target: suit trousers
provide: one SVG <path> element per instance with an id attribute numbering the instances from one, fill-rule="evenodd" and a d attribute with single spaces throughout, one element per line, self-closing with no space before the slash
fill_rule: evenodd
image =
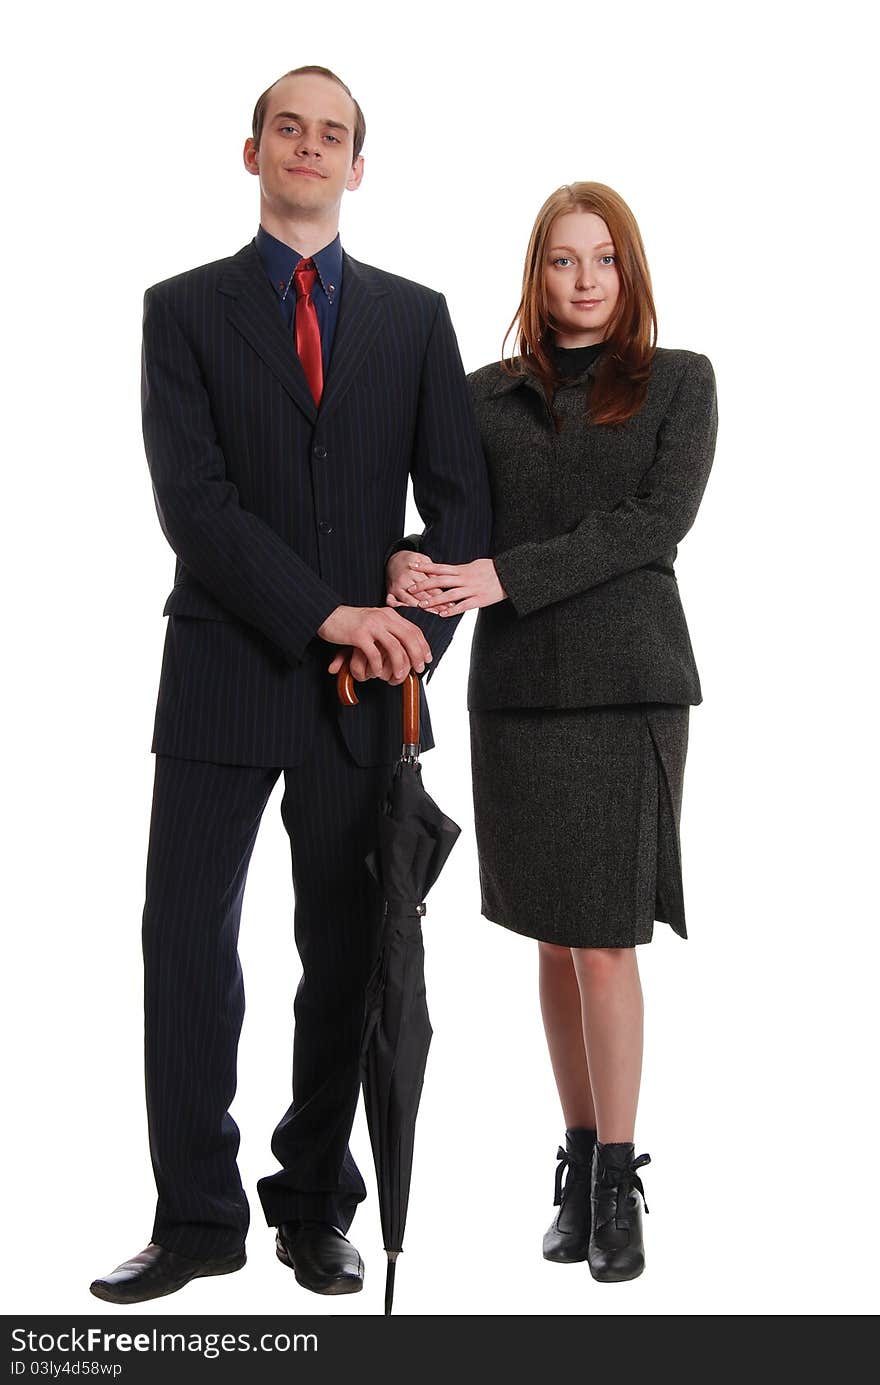
<path id="1" fill-rule="evenodd" d="M 152 1240 L 163 1247 L 197 1259 L 231 1253 L 242 1246 L 249 1224 L 249 1207 L 236 1164 L 240 1132 L 229 1111 L 236 1087 L 237 1048 L 244 1014 L 244 987 L 237 945 L 246 876 L 263 811 L 282 769 L 221 764 L 157 754 L 148 853 L 143 932 L 145 995 L 145 1061 L 149 1141 L 158 1197 Z M 299 1219 L 326 1220 L 346 1231 L 367 1188 L 347 1145 L 361 1085 L 359 1061 L 366 984 L 377 953 L 382 910 L 381 894 L 363 861 L 375 841 L 377 809 L 393 775 L 393 764 L 359 767 L 348 753 L 333 714 L 318 717 L 307 758 L 285 769 L 281 815 L 290 840 L 295 903 L 293 932 L 303 969 L 294 1004 L 292 1101 L 274 1131 L 270 1147 L 281 1168 L 259 1180 L 258 1191 L 268 1225 Z"/>

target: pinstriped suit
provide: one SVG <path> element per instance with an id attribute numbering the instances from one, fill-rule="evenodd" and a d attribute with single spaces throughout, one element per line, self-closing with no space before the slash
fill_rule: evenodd
<path id="1" fill-rule="evenodd" d="M 260 1180 L 259 1192 L 268 1223 L 313 1216 L 347 1228 L 365 1188 L 347 1145 L 358 1094 L 358 1054 L 364 986 L 375 951 L 381 902 L 364 865 L 378 802 L 400 748 L 400 693 L 375 679 L 361 686 L 359 708 L 339 709 L 326 667 L 334 651 L 314 633 L 337 605 L 384 605 L 384 556 L 402 533 L 409 474 L 425 527 L 420 546 L 438 561 L 465 562 L 486 552 L 491 526 L 487 476 L 454 334 L 442 296 L 344 256 L 342 297 L 329 370 L 317 409 L 253 240 L 235 255 L 153 285 L 144 299 L 142 398 L 145 445 L 160 524 L 177 556 L 152 747 L 157 756 L 143 921 L 147 1098 L 151 1151 L 159 1196 L 153 1240 L 194 1257 L 230 1253 L 243 1242 L 250 1214 L 236 1166 L 238 1131 L 228 1111 L 235 1088 L 236 1051 L 244 1004 L 236 941 L 246 874 L 263 810 L 280 772 L 286 777 L 281 815 L 290 836 L 296 904 L 295 935 L 304 969 L 295 1004 L 293 1102 L 273 1134 L 272 1149 L 282 1168 Z M 424 629 L 434 654 L 429 682 L 456 624 L 418 611 L 400 611 Z M 425 747 L 433 744 L 422 690 Z"/>

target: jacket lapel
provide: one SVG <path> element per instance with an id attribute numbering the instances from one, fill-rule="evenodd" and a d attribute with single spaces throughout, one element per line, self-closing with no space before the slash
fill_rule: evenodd
<path id="1" fill-rule="evenodd" d="M 340 403 L 383 325 L 384 313 L 381 298 L 387 291 L 368 266 L 362 264 L 344 253 L 343 259 L 342 295 L 329 367 L 320 406 L 320 412 L 322 419 Z"/>
<path id="2" fill-rule="evenodd" d="M 220 280 L 219 291 L 227 297 L 227 317 L 278 379 L 293 400 L 313 423 L 318 414 L 291 335 L 284 322 L 254 239 L 232 257 Z M 343 287 L 331 358 L 319 411 L 323 417 L 339 404 L 383 325 L 382 297 L 387 291 L 367 266 L 343 254 Z"/>
<path id="3" fill-rule="evenodd" d="M 227 317 L 278 379 L 293 400 L 312 422 L 317 418 L 317 410 L 291 334 L 285 324 L 254 239 L 232 257 L 220 280 L 219 291 L 227 297 Z"/>
<path id="4" fill-rule="evenodd" d="M 543 398 L 544 394 L 543 386 L 536 377 L 527 371 L 513 375 L 503 374 L 492 388 L 491 393 L 493 397 L 503 395 L 523 386 L 527 387 Z M 581 373 L 573 377 L 568 377 L 565 381 L 565 385 L 580 385 L 595 375 L 599 362 L 599 358 L 595 358 Z"/>

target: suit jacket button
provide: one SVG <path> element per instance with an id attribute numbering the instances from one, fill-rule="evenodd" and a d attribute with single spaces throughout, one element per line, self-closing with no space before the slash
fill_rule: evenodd
<path id="1" fill-rule="evenodd" d="M 333 532 L 333 527 L 329 522 L 321 521 L 318 525 L 319 532 L 322 534 L 329 534 Z"/>
<path id="2" fill-rule="evenodd" d="M 322 459 L 326 458 L 327 454 L 327 450 L 325 446 L 319 444 L 314 446 L 313 451 L 315 457 Z"/>

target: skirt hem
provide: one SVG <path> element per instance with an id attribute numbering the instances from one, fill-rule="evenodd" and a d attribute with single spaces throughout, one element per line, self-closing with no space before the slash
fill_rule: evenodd
<path id="1" fill-rule="evenodd" d="M 627 948 L 646 945 L 653 941 L 654 929 L 653 923 L 647 936 L 636 937 L 633 941 L 632 930 L 627 941 L 605 941 L 590 943 L 569 940 L 561 937 L 540 936 L 529 927 L 521 926 L 509 921 L 493 916 L 482 907 L 481 916 L 493 923 L 520 936 L 527 937 L 534 941 L 571 948 Z M 666 924 L 677 937 L 687 942 L 687 933 L 681 933 L 674 923 L 667 919 L 657 918 L 654 922 Z"/>

